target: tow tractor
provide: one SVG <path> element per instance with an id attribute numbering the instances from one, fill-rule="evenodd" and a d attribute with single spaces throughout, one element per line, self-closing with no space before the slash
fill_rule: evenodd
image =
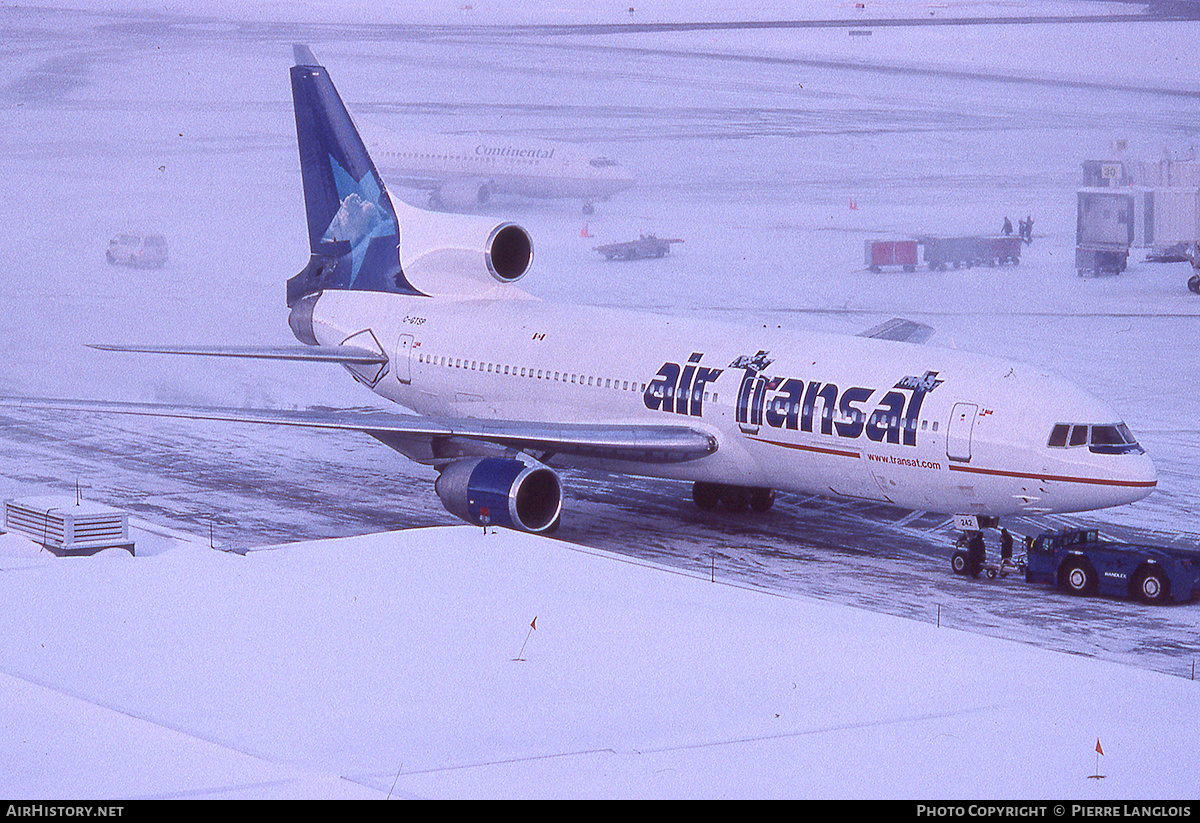
<path id="1" fill-rule="evenodd" d="M 1026 552 L 1012 560 L 995 563 L 984 560 L 979 567 L 990 578 L 1005 577 L 1018 572 L 1024 573 L 1026 583 L 1045 583 L 1079 597 L 1094 594 L 1135 598 L 1147 604 L 1155 605 L 1191 600 L 1200 594 L 1200 550 L 1102 541 L 1097 529 L 1065 529 L 1057 532 L 1046 532 L 1033 539 L 1028 539 Z M 951 557 L 951 566 L 954 573 L 966 575 L 970 572 L 969 536 L 964 533 Z"/>
<path id="2" fill-rule="evenodd" d="M 1193 549 L 1169 548 L 1102 541 L 1097 530 L 1066 530 L 1044 533 L 1034 540 L 1028 552 L 1027 582 L 1048 583 L 1075 595 L 1101 594 L 1134 597 L 1145 603 L 1158 605 L 1174 601 L 1188 601 L 1200 593 L 1200 551 Z"/>
<path id="3" fill-rule="evenodd" d="M 684 242 L 680 238 L 660 238 L 653 234 L 639 236 L 638 240 L 620 242 L 594 247 L 596 251 L 602 254 L 609 260 L 618 259 L 631 260 L 647 258 L 660 258 L 669 253 L 671 244 Z"/>

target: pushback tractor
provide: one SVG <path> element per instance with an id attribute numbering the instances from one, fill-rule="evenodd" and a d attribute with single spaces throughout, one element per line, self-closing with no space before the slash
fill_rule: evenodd
<path id="1" fill-rule="evenodd" d="M 1169 548 L 1102 541 L 1097 530 L 1067 530 L 1043 533 L 1034 540 L 1027 553 L 1026 582 L 1045 583 L 1079 596 L 1095 594 L 1135 598 L 1154 605 L 1191 600 L 1200 592 L 1200 551 L 1193 549 Z"/>

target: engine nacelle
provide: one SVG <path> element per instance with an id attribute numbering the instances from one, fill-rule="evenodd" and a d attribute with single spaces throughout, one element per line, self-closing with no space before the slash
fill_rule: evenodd
<path id="1" fill-rule="evenodd" d="M 496 525 L 523 531 L 538 533 L 550 531 L 557 526 L 561 512 L 562 490 L 559 478 L 553 470 L 540 464 L 528 465 L 520 460 L 503 458 L 465 458 L 451 463 L 442 468 L 435 484 L 436 492 L 449 512 L 469 523 L 476 525 Z"/>
<path id="2" fill-rule="evenodd" d="M 401 228 L 400 249 L 401 266 L 408 282 L 421 292 L 433 296 L 479 296 L 500 284 L 514 283 L 526 274 L 533 260 L 533 242 L 527 231 L 517 224 L 486 217 L 435 212 L 419 209 L 399 201 L 395 205 Z"/>
<path id="3" fill-rule="evenodd" d="M 484 205 L 489 202 L 491 195 L 491 190 L 487 181 L 478 179 L 460 179 L 446 182 L 430 196 L 430 205 L 435 208 L 445 208 L 453 210 L 469 209 Z"/>

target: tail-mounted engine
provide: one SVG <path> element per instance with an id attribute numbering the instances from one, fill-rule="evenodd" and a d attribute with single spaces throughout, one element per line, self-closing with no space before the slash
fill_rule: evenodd
<path id="1" fill-rule="evenodd" d="M 514 283 L 527 273 L 533 260 L 533 242 L 527 231 L 517 224 L 487 217 L 427 211 L 398 202 L 396 206 L 401 228 L 400 251 L 401 265 L 407 280 L 415 289 L 426 295 L 464 297 L 480 295 L 502 284 Z"/>
<path id="2" fill-rule="evenodd" d="M 561 512 L 562 490 L 559 478 L 553 470 L 541 464 L 528 465 L 520 460 L 505 458 L 465 458 L 450 463 L 443 467 L 435 485 L 436 492 L 449 512 L 469 523 L 477 525 L 494 525 L 536 533 L 551 531 L 557 526 Z"/>

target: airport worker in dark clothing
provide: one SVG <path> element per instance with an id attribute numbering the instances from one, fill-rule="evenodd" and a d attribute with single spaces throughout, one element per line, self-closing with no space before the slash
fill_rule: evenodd
<path id="1" fill-rule="evenodd" d="M 986 550 L 982 533 L 978 531 L 972 533 L 968 546 L 968 554 L 969 560 L 968 571 L 972 578 L 978 578 L 986 558 Z"/>
<path id="2" fill-rule="evenodd" d="M 1002 528 L 1001 533 L 1001 565 L 1012 564 L 1013 548 L 1013 538 L 1006 528 Z"/>
<path id="3" fill-rule="evenodd" d="M 1005 216 L 1003 223 L 1002 231 L 1005 236 L 1011 236 L 1013 232 L 1013 227 L 1009 218 Z"/>

